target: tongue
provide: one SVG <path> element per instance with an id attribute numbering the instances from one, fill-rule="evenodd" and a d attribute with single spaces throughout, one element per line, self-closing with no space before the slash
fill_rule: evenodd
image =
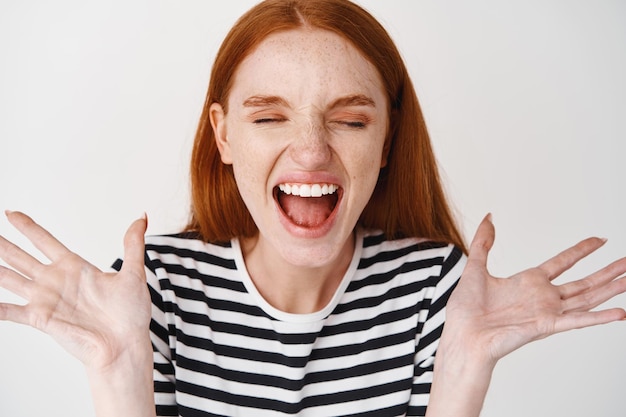
<path id="1" fill-rule="evenodd" d="M 330 215 L 334 207 L 336 201 L 334 196 L 329 195 L 320 197 L 301 197 L 280 193 L 279 202 L 283 210 L 290 219 L 295 223 L 301 226 L 308 227 L 314 227 L 323 223 Z"/>

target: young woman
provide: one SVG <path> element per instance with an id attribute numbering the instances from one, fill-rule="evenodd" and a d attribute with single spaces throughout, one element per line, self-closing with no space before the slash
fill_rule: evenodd
<path id="1" fill-rule="evenodd" d="M 52 261 L 46 266 L 6 240 L 0 239 L 0 256 L 15 269 L 0 268 L 0 285 L 30 301 L 25 307 L 0 303 L 0 319 L 28 324 L 47 332 L 86 365 L 98 416 L 349 415 L 478 416 L 496 360 L 530 341 L 562 331 L 624 319 L 624 309 L 589 312 L 597 305 L 626 290 L 624 258 L 582 280 L 555 287 L 551 281 L 604 243 L 601 239 L 588 238 L 544 263 L 505 280 L 490 277 L 485 264 L 495 233 L 487 215 L 467 252 L 444 197 L 429 140 L 413 87 L 397 50 L 384 29 L 365 11 L 346 0 L 267 1 L 252 8 L 231 30 L 216 58 L 192 156 L 192 219 L 183 234 L 143 238 L 147 219 L 136 220 L 126 233 L 124 262 L 116 262 L 117 274 L 102 273 L 70 251 L 24 214 L 8 212 L 8 219 Z"/>

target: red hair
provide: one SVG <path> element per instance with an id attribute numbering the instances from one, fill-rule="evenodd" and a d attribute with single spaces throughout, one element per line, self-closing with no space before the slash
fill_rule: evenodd
<path id="1" fill-rule="evenodd" d="M 334 32 L 349 40 L 378 70 L 390 104 L 388 141 L 389 153 L 386 166 L 380 171 L 377 185 L 359 220 L 363 227 L 382 230 L 389 238 L 406 237 L 421 237 L 454 244 L 465 250 L 465 244 L 452 215 L 444 193 L 430 140 L 414 88 L 400 54 L 387 32 L 375 18 L 362 8 L 347 0 L 266 0 L 245 13 L 228 33 L 219 50 L 212 69 L 207 95 L 194 143 L 191 164 L 192 217 L 186 229 L 196 231 L 207 241 L 227 241 L 234 237 L 247 237 L 255 235 L 258 230 L 238 191 L 231 165 L 222 164 L 209 118 L 209 109 L 212 103 L 220 103 L 226 112 L 229 93 L 235 71 L 244 58 L 269 35 L 276 32 L 306 27 L 317 28 Z"/>

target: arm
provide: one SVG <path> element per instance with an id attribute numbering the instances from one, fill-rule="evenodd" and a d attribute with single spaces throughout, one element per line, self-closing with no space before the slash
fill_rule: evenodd
<path id="1" fill-rule="evenodd" d="M 526 270 L 507 279 L 493 277 L 486 271 L 487 255 L 494 242 L 495 230 L 488 215 L 480 225 L 471 245 L 467 264 L 460 281 L 448 302 L 446 323 L 436 358 L 430 400 L 426 416 L 431 417 L 474 417 L 479 415 L 497 361 L 509 353 L 530 342 L 560 332 L 626 319 L 626 312 L 620 308 L 597 311 L 590 310 L 626 290 L 626 277 L 621 277 L 626 271 L 626 258 L 620 259 L 583 279 L 555 286 L 552 281 L 579 261 L 601 247 L 605 241 L 597 238 L 586 239 L 536 267 Z"/>
<path id="2" fill-rule="evenodd" d="M 97 417 L 129 416 L 136 417 L 155 417 L 155 411 L 152 374 L 153 374 L 152 355 L 152 350 L 149 340 L 149 335 L 145 337 L 138 337 L 136 341 L 128 344 L 126 351 L 118 356 L 114 363 L 103 369 L 87 369 L 87 373 Z"/>
<path id="3" fill-rule="evenodd" d="M 70 251 L 45 230 L 22 213 L 7 212 L 8 220 L 22 233 L 50 260 L 50 264 L 44 264 L 0 236 L 0 257 L 14 269 L 0 267 L 0 286 L 27 300 L 26 306 L 0 303 L 0 320 L 7 320 L 32 326 L 48 334 L 85 365 L 94 400 L 96 412 L 99 417 L 117 416 L 150 417 L 155 415 L 152 382 L 152 351 L 149 337 L 150 301 L 145 281 L 143 236 L 147 226 L 145 217 L 135 221 L 127 231 L 124 241 L 126 262 L 119 273 L 113 274 L 104 273 Z"/>

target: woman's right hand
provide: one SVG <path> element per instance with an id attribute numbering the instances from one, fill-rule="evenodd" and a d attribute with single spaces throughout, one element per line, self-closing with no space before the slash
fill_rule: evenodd
<path id="1" fill-rule="evenodd" d="M 47 264 L 42 263 L 17 246 L 0 236 L 0 257 L 13 269 L 0 266 L 0 286 L 28 301 L 25 305 L 0 303 L 0 319 L 29 325 L 50 335 L 65 349 L 84 363 L 90 373 L 102 372 L 115 365 L 119 358 L 134 350 L 133 354 L 152 358 L 149 349 L 150 298 L 146 282 L 144 266 L 144 235 L 147 225 L 145 217 L 137 220 L 129 227 L 124 240 L 124 264 L 119 273 L 104 273 L 68 249 L 44 229 L 23 213 L 7 212 L 8 221 L 25 236 L 51 261 Z"/>
<path id="2" fill-rule="evenodd" d="M 26 305 L 0 303 L 0 319 L 30 325 L 50 335 L 69 352 L 83 362 L 86 367 L 98 417 L 153 417 L 155 413 L 152 383 L 152 351 L 149 334 L 151 307 L 144 266 L 144 235 L 147 225 L 145 217 L 136 221 L 129 227 L 124 240 L 124 263 L 119 273 L 104 273 L 68 249 L 29 217 L 19 212 L 7 212 L 7 219 L 51 261 L 45 265 L 18 247 L 0 236 L 0 257 L 14 269 L 0 267 L 0 286 L 25 299 Z"/>

